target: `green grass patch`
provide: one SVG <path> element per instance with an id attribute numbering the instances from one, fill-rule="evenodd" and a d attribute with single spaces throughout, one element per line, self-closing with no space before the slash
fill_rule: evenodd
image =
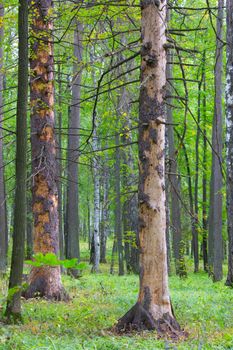
<path id="1" fill-rule="evenodd" d="M 233 349 L 233 290 L 225 287 L 223 282 L 214 283 L 203 273 L 196 274 L 190 273 L 187 279 L 182 280 L 175 276 L 170 277 L 170 284 L 171 296 L 177 319 L 180 323 L 190 334 L 188 339 L 175 343 L 163 340 L 158 340 L 155 332 L 146 332 L 129 336 L 117 336 L 111 333 L 110 329 L 116 322 L 136 301 L 138 290 L 138 277 L 133 275 L 120 277 L 106 273 L 93 275 L 86 271 L 81 279 L 75 280 L 68 276 L 63 277 L 64 284 L 71 297 L 71 301 L 67 303 L 54 303 L 43 300 L 23 301 L 23 308 L 24 324 L 16 326 L 0 326 L 0 349 L 33 350 L 31 349 L 65 350 L 80 349 L 115 350 L 128 349 L 132 350 L 177 349 Z M 106 271 L 106 267 L 102 266 L 102 270 Z"/>

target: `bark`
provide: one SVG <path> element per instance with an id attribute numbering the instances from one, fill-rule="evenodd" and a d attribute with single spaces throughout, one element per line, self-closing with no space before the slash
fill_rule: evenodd
<path id="1" fill-rule="evenodd" d="M 32 201 L 34 221 L 34 253 L 50 253 L 59 254 L 59 228 L 58 205 L 57 172 L 55 140 L 54 91 L 54 78 L 53 74 L 54 68 L 53 41 L 52 35 L 53 25 L 52 21 L 53 1 L 49 0 L 37 0 L 32 2 L 30 7 L 31 13 L 31 36 L 33 39 L 31 43 L 30 72 L 30 93 L 31 115 L 31 136 L 32 158 L 33 185 L 32 188 Z M 33 267 L 30 273 L 28 281 L 29 286 L 25 293 L 26 298 L 37 296 L 45 297 L 49 299 L 61 300 L 66 298 L 66 297 L 61 281 L 61 274 L 60 267 Z"/>
<path id="2" fill-rule="evenodd" d="M 227 217 L 228 239 L 228 245 L 229 249 L 228 256 L 228 272 L 227 276 L 226 285 L 233 287 L 233 19 L 232 15 L 233 11 L 233 4 L 231 0 L 227 0 L 226 4 L 227 18 L 227 70 L 226 93 L 226 123 L 227 127 L 226 134 L 227 165 Z"/>
<path id="3" fill-rule="evenodd" d="M 222 168 L 221 170 L 222 162 L 222 65 L 223 47 L 221 39 L 222 38 L 223 12 L 224 0 L 219 0 L 218 3 L 217 28 L 216 56 L 215 71 L 214 70 L 215 78 L 215 103 L 212 134 L 212 160 L 210 194 L 209 225 L 208 245 L 209 249 L 208 264 L 209 268 L 209 272 L 215 282 L 222 279 L 222 267 L 223 251 L 222 228 Z"/>
<path id="4" fill-rule="evenodd" d="M 6 311 L 6 315 L 9 321 L 17 322 L 21 320 L 21 289 L 23 269 L 24 253 L 24 246 L 26 227 L 26 215 L 27 211 L 26 206 L 26 180 L 27 174 L 26 170 L 27 144 L 27 113 L 28 91 L 28 0 L 20 0 L 19 3 L 18 26 L 19 43 L 18 60 L 18 82 L 17 105 L 17 122 L 16 129 L 17 133 L 16 144 L 16 185 L 15 198 L 14 221 L 13 244 L 11 266 L 9 285 L 9 293 Z M 12 297 L 11 293 L 13 288 L 17 288 Z"/>
<path id="5" fill-rule="evenodd" d="M 178 336 L 180 328 L 174 317 L 171 304 L 168 287 L 167 259 L 166 248 L 166 224 L 164 159 L 165 137 L 165 110 L 164 99 L 166 91 L 166 53 L 164 47 L 166 40 L 165 32 L 166 12 L 166 0 L 158 6 L 151 0 L 141 0 L 142 16 L 141 80 L 139 106 L 139 224 L 140 258 L 140 287 L 138 300 L 134 307 L 119 320 L 116 327 L 118 331 L 129 331 L 133 329 L 155 329 L 160 333 L 168 333 L 173 336 Z"/>
<path id="6" fill-rule="evenodd" d="M 7 215 L 6 209 L 5 190 L 4 174 L 3 143 L 3 132 L 1 128 L 2 127 L 3 113 L 3 107 L 2 109 L 3 101 L 4 75 L 3 74 L 3 48 L 4 30 L 3 26 L 4 12 L 4 8 L 3 3 L 0 3 L 0 274 L 4 274 L 6 272 L 7 262 Z"/>
<path id="7" fill-rule="evenodd" d="M 170 184 L 171 206 L 171 224 L 173 232 L 173 246 L 175 261 L 176 270 L 176 274 L 181 277 L 185 277 L 187 275 L 184 258 L 184 242 L 182 238 L 181 219 L 181 215 L 180 200 L 181 196 L 180 185 L 180 180 L 178 176 L 177 155 L 175 145 L 173 125 L 172 126 L 173 121 L 172 108 L 168 105 L 173 103 L 170 98 L 168 104 L 166 108 L 167 121 L 170 125 L 169 124 L 167 129 L 168 139 L 168 148 L 169 162 L 168 177 Z M 167 79 L 172 79 L 172 65 L 168 64 L 166 69 L 166 73 Z M 167 94 L 172 95 L 171 89 L 167 83 Z M 172 62 L 172 56 L 169 52 L 169 62 Z"/>
<path id="8" fill-rule="evenodd" d="M 82 49 L 81 38 L 83 29 L 81 24 L 75 19 L 74 44 L 74 56 L 73 73 L 74 77 L 72 84 L 72 102 L 69 123 L 68 146 L 68 176 L 67 199 L 67 256 L 69 259 L 74 258 L 80 258 L 79 237 L 79 202 L 78 171 L 78 164 L 77 164 L 79 157 L 79 147 L 80 141 L 79 137 L 80 125 L 80 95 L 81 73 L 78 73 L 80 63 L 82 59 Z M 68 272 L 77 277 L 78 271 L 73 269 Z"/>

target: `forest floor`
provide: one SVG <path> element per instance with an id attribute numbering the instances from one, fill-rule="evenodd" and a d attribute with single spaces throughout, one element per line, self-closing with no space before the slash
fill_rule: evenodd
<path id="1" fill-rule="evenodd" d="M 63 350 L 119 350 L 128 349 L 132 350 L 181 349 L 207 349 L 233 349 L 233 290 L 224 286 L 224 282 L 213 283 L 204 272 L 196 274 L 190 272 L 187 278 L 182 280 L 175 276 L 170 277 L 170 290 L 173 304 L 177 318 L 182 326 L 189 334 L 189 338 L 175 343 L 171 341 L 158 339 L 155 332 L 145 332 L 128 336 L 118 336 L 109 331 L 116 322 L 136 301 L 138 290 L 138 277 L 133 275 L 119 276 L 109 274 L 109 265 L 101 265 L 101 274 L 92 275 L 88 267 L 81 278 L 75 280 L 68 276 L 63 276 L 63 283 L 71 298 L 68 303 L 56 303 L 38 299 L 29 301 L 23 301 L 23 311 L 24 323 L 20 325 L 8 326 L 0 324 L 0 349 L 34 350 L 32 349 Z M 6 293 L 6 282 L 2 281 L 0 291 L 3 306 Z"/>

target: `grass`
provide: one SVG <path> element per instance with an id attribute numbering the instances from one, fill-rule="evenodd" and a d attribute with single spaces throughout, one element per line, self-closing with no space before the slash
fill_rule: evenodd
<path id="1" fill-rule="evenodd" d="M 182 349 L 206 349 L 233 349 L 233 290 L 224 286 L 224 282 L 213 283 L 203 272 L 197 274 L 189 273 L 187 280 L 181 280 L 175 276 L 170 277 L 170 286 L 171 296 L 177 319 L 189 334 L 188 339 L 173 343 L 167 340 L 158 340 L 155 332 L 146 332 L 129 336 L 117 336 L 113 334 L 109 330 L 116 322 L 136 301 L 138 290 L 138 277 L 133 275 L 119 277 L 108 273 L 109 266 L 101 265 L 102 273 L 95 275 L 90 274 L 89 268 L 80 279 L 75 280 L 68 276 L 63 276 L 63 282 L 72 299 L 69 303 L 54 303 L 43 300 L 23 301 L 23 308 L 24 324 L 11 326 L 0 325 L 0 349 L 6 350 L 10 349 L 25 350 L 41 349 L 54 350 L 120 350 L 127 349 L 131 350 Z M 6 291 L 2 281 L 0 292 L 3 296 Z"/>

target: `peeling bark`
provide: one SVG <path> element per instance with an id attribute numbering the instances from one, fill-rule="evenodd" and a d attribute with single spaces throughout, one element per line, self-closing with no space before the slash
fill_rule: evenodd
<path id="1" fill-rule="evenodd" d="M 160 333 L 168 333 L 175 336 L 180 333 L 180 327 L 176 321 L 172 309 L 168 287 L 167 257 L 166 246 L 166 224 L 164 159 L 165 155 L 165 127 L 161 121 L 165 121 L 165 109 L 164 100 L 166 88 L 166 53 L 164 47 L 166 40 L 165 32 L 166 12 L 166 0 L 158 7 L 152 1 L 141 1 L 142 15 L 141 86 L 140 92 L 139 127 L 139 222 L 140 273 L 140 289 L 137 303 L 128 313 L 119 320 L 115 328 L 119 331 L 129 331 L 133 328 L 140 329 L 156 329 Z"/>
<path id="2" fill-rule="evenodd" d="M 58 207 L 57 170 L 54 126 L 55 128 L 54 103 L 54 78 L 53 74 L 54 68 L 53 43 L 52 33 L 53 27 L 52 19 L 53 4 L 53 0 L 34 0 L 31 4 L 30 8 L 31 24 L 31 38 L 30 77 L 31 131 L 32 163 L 33 180 L 32 193 L 32 207 L 34 219 L 34 253 L 50 253 L 59 254 L 59 228 Z M 64 294 L 61 279 L 60 267 L 53 268 L 47 267 L 33 267 L 29 276 L 29 286 L 25 294 L 26 298 L 34 297 L 35 295 L 52 299 L 60 300 Z"/>

